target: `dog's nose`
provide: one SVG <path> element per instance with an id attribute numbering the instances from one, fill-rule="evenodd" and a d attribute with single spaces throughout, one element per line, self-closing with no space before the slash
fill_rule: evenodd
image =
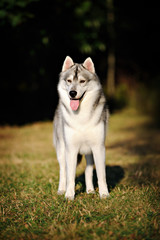
<path id="1" fill-rule="evenodd" d="M 72 90 L 72 91 L 69 92 L 70 95 L 73 99 L 77 94 L 77 92 Z"/>

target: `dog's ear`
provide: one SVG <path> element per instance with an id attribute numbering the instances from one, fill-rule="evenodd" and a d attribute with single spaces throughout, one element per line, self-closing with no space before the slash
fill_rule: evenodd
<path id="1" fill-rule="evenodd" d="M 63 62 L 62 72 L 67 70 L 68 69 L 73 65 L 74 65 L 74 63 L 72 59 L 68 56 L 65 58 L 64 64 Z"/>
<path id="2" fill-rule="evenodd" d="M 84 61 L 83 65 L 87 70 L 93 73 L 95 73 L 95 70 L 94 65 L 91 58 L 89 57 Z"/>

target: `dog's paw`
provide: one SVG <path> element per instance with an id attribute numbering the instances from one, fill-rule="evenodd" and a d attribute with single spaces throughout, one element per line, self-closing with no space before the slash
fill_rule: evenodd
<path id="1" fill-rule="evenodd" d="M 65 190 L 58 190 L 57 194 L 60 195 L 61 195 L 65 194 Z"/>
<path id="2" fill-rule="evenodd" d="M 102 193 L 104 194 L 100 194 L 100 198 L 102 199 L 106 199 L 110 197 L 110 194 L 108 193 Z"/>
<path id="3" fill-rule="evenodd" d="M 88 191 L 87 189 L 87 194 L 95 194 L 95 193 L 94 189 L 89 189 Z"/>
<path id="4" fill-rule="evenodd" d="M 69 201 L 73 201 L 74 200 L 74 196 L 71 196 L 65 195 L 65 199 Z"/>
<path id="5" fill-rule="evenodd" d="M 74 200 L 75 193 L 74 189 L 69 189 L 71 188 L 67 189 L 65 196 L 66 199 L 69 200 Z"/>

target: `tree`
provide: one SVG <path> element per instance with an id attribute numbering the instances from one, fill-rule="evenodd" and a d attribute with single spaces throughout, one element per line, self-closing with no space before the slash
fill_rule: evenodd
<path id="1" fill-rule="evenodd" d="M 109 41 L 108 54 L 108 70 L 106 82 L 107 90 L 107 94 L 108 92 L 109 97 L 113 97 L 115 92 L 115 60 L 116 62 L 115 53 L 115 37 L 114 20 L 115 22 L 114 9 L 113 0 L 106 0 L 107 10 L 107 28 Z"/>

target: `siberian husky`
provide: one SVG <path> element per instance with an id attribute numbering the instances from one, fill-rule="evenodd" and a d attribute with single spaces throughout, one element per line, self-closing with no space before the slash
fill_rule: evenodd
<path id="1" fill-rule="evenodd" d="M 94 65 L 90 57 L 86 59 L 83 64 L 74 63 L 68 55 L 63 64 L 62 70 L 58 84 L 59 102 L 54 118 L 54 135 L 53 139 L 57 154 L 57 158 L 60 166 L 60 176 L 58 194 L 65 194 L 65 198 L 69 200 L 73 200 L 75 195 L 75 180 L 77 161 L 78 154 L 85 155 L 87 165 L 85 170 L 86 192 L 89 193 L 94 193 L 93 179 L 93 164 L 95 164 L 97 175 L 100 198 L 105 198 L 109 196 L 106 180 L 105 163 L 105 141 L 108 116 L 108 111 L 106 107 L 106 102 L 100 82 L 95 72 Z"/>

